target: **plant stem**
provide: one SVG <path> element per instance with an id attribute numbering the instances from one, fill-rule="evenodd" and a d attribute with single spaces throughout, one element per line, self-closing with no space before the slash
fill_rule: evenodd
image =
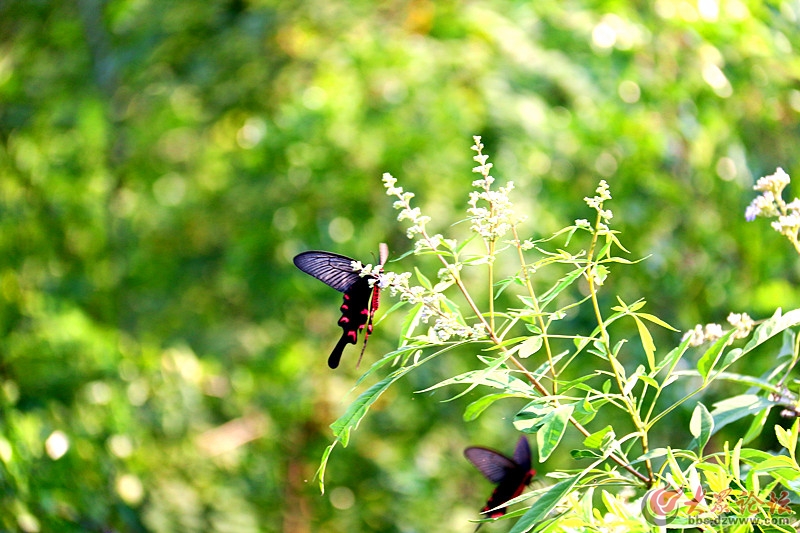
<path id="1" fill-rule="evenodd" d="M 542 333 L 541 333 L 547 357 L 550 367 L 550 371 L 553 378 L 553 394 L 557 394 L 557 382 L 558 374 L 553 361 L 552 350 L 547 333 L 547 327 L 544 321 L 537 297 L 531 282 L 517 230 L 516 225 L 512 225 L 512 229 L 519 258 L 523 278 L 529 295 L 532 301 L 536 318 Z"/>

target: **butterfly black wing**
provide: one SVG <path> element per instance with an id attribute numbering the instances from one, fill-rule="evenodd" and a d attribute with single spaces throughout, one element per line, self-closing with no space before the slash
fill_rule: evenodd
<path id="1" fill-rule="evenodd" d="M 353 259 L 348 257 L 330 252 L 320 251 L 307 251 L 294 256 L 294 264 L 302 271 L 314 277 L 340 292 L 346 292 L 354 283 L 360 279 L 359 273 L 353 270 L 352 265 Z"/>
<path id="2" fill-rule="evenodd" d="M 369 308 L 371 296 L 374 290 L 380 290 L 369 286 L 369 278 L 359 278 L 344 294 L 343 303 L 340 308 L 342 315 L 337 324 L 343 329 L 342 336 L 329 357 L 328 364 L 330 368 L 337 368 L 344 348 L 346 344 L 356 344 L 358 334 L 367 324 L 371 317 Z M 366 334 L 371 331 L 371 323 Z"/>
<path id="3" fill-rule="evenodd" d="M 490 518 L 498 518 L 506 513 L 505 503 L 521 494 L 525 488 L 530 482 L 535 472 L 531 470 L 530 448 L 526 437 L 522 436 L 516 446 L 513 460 L 491 449 L 480 447 L 469 447 L 464 452 L 467 459 L 475 465 L 485 477 L 497 485 L 486 504 L 481 510 L 482 513 L 487 513 Z"/>
<path id="4" fill-rule="evenodd" d="M 520 438 L 515 449 L 514 456 L 514 462 L 522 469 L 527 470 L 531 470 L 531 454 L 529 444 L 527 439 L 523 434 Z"/>
<path id="5" fill-rule="evenodd" d="M 340 308 L 342 315 L 338 322 L 343 331 L 342 335 L 328 359 L 329 368 L 338 368 L 344 347 L 348 344 L 356 344 L 359 332 L 364 331 L 364 346 L 360 354 L 363 355 L 368 337 L 372 330 L 372 320 L 379 303 L 380 287 L 371 283 L 376 276 L 361 277 L 359 272 L 353 270 L 353 259 L 339 254 L 323 251 L 307 251 L 294 256 L 294 264 L 302 271 L 318 279 L 333 288 L 344 293 L 343 302 Z M 388 247 L 382 242 L 379 249 L 380 257 L 380 271 L 388 257 Z"/>
<path id="6" fill-rule="evenodd" d="M 467 459 L 490 481 L 497 484 L 507 477 L 508 473 L 519 467 L 516 463 L 499 452 L 483 447 L 470 447 L 465 449 L 464 454 Z"/>

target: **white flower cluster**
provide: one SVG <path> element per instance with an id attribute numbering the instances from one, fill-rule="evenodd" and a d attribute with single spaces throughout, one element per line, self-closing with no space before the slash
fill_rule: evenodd
<path id="1" fill-rule="evenodd" d="M 485 336 L 485 330 L 482 323 L 477 323 L 473 326 L 467 326 L 460 321 L 457 314 L 443 310 L 442 305 L 445 296 L 436 289 L 442 290 L 451 284 L 444 282 L 430 290 L 420 286 L 410 286 L 409 281 L 412 273 L 399 273 L 388 272 L 378 275 L 380 287 L 388 288 L 392 296 L 400 294 L 400 300 L 415 305 L 421 304 L 422 308 L 420 316 L 420 321 L 428 324 L 431 318 L 435 317 L 434 323 L 431 330 L 436 339 L 443 342 L 453 338 L 479 338 Z"/>
<path id="2" fill-rule="evenodd" d="M 609 187 L 605 180 L 601 180 L 596 190 L 596 196 L 590 198 L 585 196 L 584 200 L 590 208 L 595 209 L 606 224 L 613 218 L 613 214 L 611 210 L 605 209 L 603 207 L 606 200 L 612 199 Z M 586 225 L 587 221 L 580 220 L 576 221 L 576 225 L 581 226 Z"/>
<path id="3" fill-rule="evenodd" d="M 754 189 L 763 193 L 755 198 L 745 210 L 745 217 L 747 221 L 752 221 L 758 217 L 777 217 L 777 221 L 772 221 L 771 226 L 778 232 L 787 237 L 794 246 L 798 253 L 800 253 L 800 199 L 796 198 L 788 203 L 783 201 L 782 192 L 790 182 L 790 176 L 781 168 L 777 168 L 776 173 L 758 179 Z"/>
<path id="4" fill-rule="evenodd" d="M 407 231 L 408 238 L 413 238 L 418 234 L 425 234 L 425 225 L 430 221 L 430 217 L 421 214 L 420 208 L 412 208 L 410 204 L 411 199 L 415 196 L 414 193 L 406 192 L 400 187 L 396 186 L 397 180 L 388 173 L 383 173 L 382 180 L 386 189 L 386 194 L 390 196 L 395 196 L 399 199 L 393 203 L 393 208 L 400 210 L 397 221 L 410 220 L 412 224 Z"/>
<path id="5" fill-rule="evenodd" d="M 355 260 L 351 262 L 351 267 L 354 272 L 358 272 L 360 277 L 366 277 L 368 276 L 374 278 L 369 280 L 370 287 L 377 283 L 379 287 L 383 287 L 380 282 L 380 279 L 382 275 L 383 267 L 379 264 L 374 265 L 370 264 L 364 265 L 359 261 Z"/>
<path id="6" fill-rule="evenodd" d="M 698 324 L 691 330 L 685 333 L 682 340 L 690 339 L 689 346 L 699 346 L 707 342 L 714 342 L 723 336 L 724 332 L 721 325 L 713 323 L 709 323 L 704 326 Z M 726 320 L 736 329 L 733 338 L 738 339 L 747 337 L 753 329 L 755 323 L 747 313 L 730 313 Z"/>
<path id="7" fill-rule="evenodd" d="M 443 342 L 455 338 L 466 339 L 468 338 L 473 339 L 485 336 L 485 329 L 483 323 L 477 323 L 471 327 L 461 323 L 456 315 L 449 313 L 445 313 L 437 317 L 432 329 L 433 333 L 439 341 Z"/>
<path id="8" fill-rule="evenodd" d="M 490 189 L 495 180 L 489 173 L 493 165 L 487 162 L 489 156 L 482 153 L 484 146 L 481 142 L 481 136 L 474 136 L 475 145 L 470 148 L 478 153 L 473 158 L 480 165 L 473 168 L 473 172 L 480 173 L 483 178 L 473 181 L 472 186 L 482 190 L 470 192 L 468 212 L 472 222 L 471 229 L 488 241 L 494 241 L 506 234 L 511 228 L 515 219 L 512 204 L 508 196 L 514 187 L 513 182 L 508 182 L 506 186 L 495 190 Z M 479 202 L 485 202 L 488 207 L 478 206 Z"/>
<path id="9" fill-rule="evenodd" d="M 790 177 L 783 169 L 777 168 L 774 174 L 760 178 L 755 185 L 754 189 L 763 193 L 755 198 L 746 209 L 745 214 L 746 221 L 751 221 L 758 217 L 778 217 L 770 224 L 776 231 L 787 237 L 794 246 L 798 253 L 800 253 L 800 199 L 796 198 L 788 203 L 783 201 L 782 192 L 790 182 Z"/>
<path id="10" fill-rule="evenodd" d="M 755 323 L 747 313 L 730 313 L 726 320 L 737 330 L 733 337 L 737 339 L 745 338 L 749 335 L 755 325 Z"/>

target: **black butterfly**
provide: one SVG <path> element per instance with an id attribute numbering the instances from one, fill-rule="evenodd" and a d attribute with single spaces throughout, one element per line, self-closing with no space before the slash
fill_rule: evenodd
<path id="1" fill-rule="evenodd" d="M 307 251 L 294 256 L 294 264 L 301 270 L 325 283 L 336 290 L 344 293 L 341 309 L 342 315 L 337 324 L 344 330 L 342 336 L 333 350 L 328 360 L 329 368 L 337 368 L 344 348 L 346 344 L 356 344 L 359 331 L 365 330 L 364 342 L 359 359 L 359 364 L 364 352 L 368 337 L 373 329 L 372 321 L 379 304 L 380 288 L 376 283 L 370 286 L 373 276 L 362 277 L 352 266 L 354 260 L 346 256 L 324 251 Z M 382 242 L 379 249 L 381 271 L 388 256 L 388 247 Z"/>
<path id="2" fill-rule="evenodd" d="M 465 449 L 464 455 L 486 478 L 497 485 L 485 506 L 481 510 L 481 514 L 491 511 L 488 516 L 492 518 L 498 518 L 506 514 L 506 507 L 500 506 L 521 494 L 525 488 L 531 481 L 536 472 L 531 469 L 531 455 L 529 445 L 526 437 L 521 435 L 514 452 L 513 460 L 496 451 L 482 447 L 469 447 Z"/>

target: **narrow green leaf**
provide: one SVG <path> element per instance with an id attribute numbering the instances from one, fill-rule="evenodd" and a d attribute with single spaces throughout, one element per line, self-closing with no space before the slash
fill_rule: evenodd
<path id="1" fill-rule="evenodd" d="M 762 433 L 771 409 L 771 406 L 769 406 L 756 414 L 748 429 L 742 439 L 745 444 L 750 443 Z"/>
<path id="2" fill-rule="evenodd" d="M 381 381 L 372 386 L 364 392 L 353 402 L 349 405 L 345 413 L 330 425 L 334 435 L 334 440 L 324 451 L 316 474 L 320 481 L 320 489 L 324 494 L 324 476 L 328 460 L 334 447 L 340 442 L 345 448 L 348 444 L 351 431 L 357 427 L 373 403 L 395 382 L 412 370 L 420 366 L 441 354 L 452 349 L 454 345 L 431 354 L 425 358 L 407 366 L 402 367 L 394 371 Z"/>
<path id="3" fill-rule="evenodd" d="M 756 414 L 771 407 L 774 404 L 767 399 L 753 394 L 742 394 L 721 401 L 714 404 L 711 414 L 713 418 L 714 427 L 717 431 L 721 428 L 730 423 L 745 417 Z"/>
<path id="4" fill-rule="evenodd" d="M 579 268 L 569 273 L 560 279 L 556 284 L 543 294 L 539 301 L 540 307 L 542 309 L 559 294 L 583 275 L 585 268 Z"/>
<path id="5" fill-rule="evenodd" d="M 639 334 L 644 351 L 647 358 L 649 368 L 652 372 L 656 367 L 655 360 L 655 352 L 656 348 L 652 336 L 643 321 L 636 315 L 632 315 L 635 321 Z"/>
<path id="6" fill-rule="evenodd" d="M 324 477 L 328 460 L 331 453 L 339 440 L 334 440 L 324 451 L 320 461 L 320 465 L 317 470 L 315 474 L 319 481 L 319 485 L 321 494 L 324 494 Z"/>
<path id="7" fill-rule="evenodd" d="M 778 456 L 774 456 L 753 466 L 753 470 L 760 472 L 770 472 L 779 475 L 784 478 L 793 481 L 800 478 L 800 474 L 793 460 L 786 456 L 780 455 Z"/>
<path id="8" fill-rule="evenodd" d="M 518 395 L 506 393 L 501 393 L 499 394 L 493 394 L 487 395 L 469 404 L 465 410 L 463 417 L 465 421 L 473 421 L 491 405 L 495 402 L 502 399 L 511 397 L 515 397 Z"/>
<path id="9" fill-rule="evenodd" d="M 604 428 L 592 434 L 584 439 L 583 444 L 589 448 L 601 450 L 608 434 L 614 435 L 612 426 L 609 425 Z"/>
<path id="10" fill-rule="evenodd" d="M 401 346 L 406 345 L 408 341 L 413 335 L 420 321 L 424 307 L 421 303 L 414 306 L 406 315 L 402 322 L 400 332 Z"/>
<path id="11" fill-rule="evenodd" d="M 530 337 L 519 345 L 518 352 L 520 358 L 526 358 L 533 354 L 537 353 L 543 344 L 543 340 L 541 336 L 533 336 L 535 337 Z"/>
<path id="12" fill-rule="evenodd" d="M 736 330 L 730 330 L 724 334 L 715 342 L 711 346 L 698 361 L 697 366 L 698 371 L 706 384 L 708 377 L 711 371 L 720 359 L 722 353 L 728 344 L 731 338 L 735 334 Z"/>
<path id="13" fill-rule="evenodd" d="M 795 451 L 797 442 L 797 438 L 791 438 L 793 437 L 790 430 L 785 429 L 779 425 L 775 425 L 775 430 L 777 438 L 780 444 L 789 451 L 791 457 L 795 457 Z"/>
<path id="14" fill-rule="evenodd" d="M 631 462 L 631 464 L 634 464 L 650 459 L 662 457 L 669 454 L 669 450 L 666 448 L 656 448 L 640 456 Z"/>
<path id="15" fill-rule="evenodd" d="M 540 462 L 546 461 L 559 444 L 566 430 L 569 418 L 573 411 L 573 405 L 569 404 L 559 406 L 545 416 L 540 429 L 536 432 L 539 457 Z"/>
<path id="16" fill-rule="evenodd" d="M 734 447 L 732 451 L 731 458 L 731 470 L 735 479 L 741 479 L 740 463 L 743 440 L 739 439 Z"/>
<path id="17" fill-rule="evenodd" d="M 656 367 L 650 374 L 651 377 L 655 377 L 660 371 L 666 367 L 669 367 L 671 371 L 686 351 L 688 349 L 691 338 L 687 336 L 679 345 L 671 350 L 661 361 L 657 363 Z"/>
<path id="18" fill-rule="evenodd" d="M 415 274 L 421 286 L 429 290 L 432 290 L 432 285 L 429 279 L 415 266 Z"/>
<path id="19" fill-rule="evenodd" d="M 531 507 L 515 524 L 509 533 L 526 533 L 532 529 L 535 524 L 547 517 L 550 512 L 564 497 L 570 493 L 575 486 L 580 480 L 583 475 L 582 473 L 565 479 L 554 485 L 534 503 Z"/>
<path id="20" fill-rule="evenodd" d="M 770 338 L 788 328 L 800 324 L 800 309 L 796 309 L 789 312 L 784 315 L 781 314 L 781 309 L 778 309 L 774 315 L 757 327 L 752 336 L 751 340 L 747 343 L 743 349 L 747 353 Z"/>
<path id="21" fill-rule="evenodd" d="M 656 316 L 648 313 L 637 313 L 637 316 L 645 320 L 647 320 L 660 326 L 666 329 L 677 332 L 678 330 Z"/>
<path id="22" fill-rule="evenodd" d="M 698 453 L 702 456 L 703 450 L 714 430 L 714 422 L 713 418 L 707 409 L 702 403 L 698 402 L 693 412 L 690 422 L 690 433 L 694 436 L 697 445 Z"/>

